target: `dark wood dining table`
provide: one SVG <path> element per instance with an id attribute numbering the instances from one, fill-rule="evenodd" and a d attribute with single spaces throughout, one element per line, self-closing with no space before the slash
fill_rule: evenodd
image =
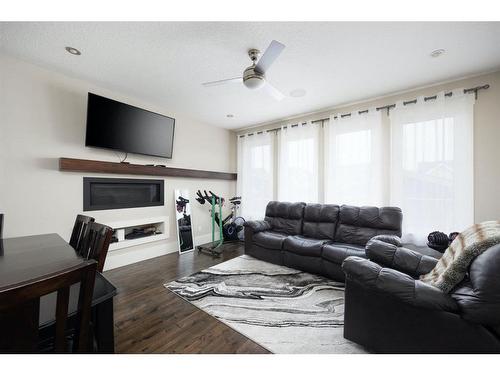
<path id="1" fill-rule="evenodd" d="M 76 254 L 72 247 L 57 234 L 48 234 L 0 239 L 0 299 L 2 290 L 12 288 L 66 269 L 84 262 L 83 258 Z M 114 353 L 114 345 L 113 297 L 117 294 L 116 289 L 101 273 L 97 271 L 92 301 L 92 324 L 95 336 L 95 347 L 97 352 L 106 353 Z M 52 293 L 40 298 L 40 313 L 39 324 L 41 337 L 53 328 L 55 321 L 56 293 Z M 68 313 L 70 317 L 76 315 L 78 300 L 79 284 L 71 286 Z"/>

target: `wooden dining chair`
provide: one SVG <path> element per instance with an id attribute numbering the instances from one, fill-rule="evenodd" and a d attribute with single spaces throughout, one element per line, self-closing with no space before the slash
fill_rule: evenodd
<path id="1" fill-rule="evenodd" d="M 73 249 L 77 250 L 84 238 L 86 231 L 87 226 L 96 220 L 92 217 L 79 214 L 76 218 L 73 228 L 69 243 L 73 248 Z"/>
<path id="2" fill-rule="evenodd" d="M 0 353 L 38 353 L 38 345 L 40 297 L 53 292 L 57 292 L 54 352 L 66 352 L 69 348 L 66 334 L 70 289 L 73 284 L 80 283 L 76 331 L 76 337 L 72 350 L 76 352 L 85 352 L 89 351 L 91 307 L 97 262 L 93 260 L 88 260 L 78 265 L 45 277 L 33 280 L 27 283 L 5 290 L 0 290 L 0 327 L 2 331 L 0 335 Z"/>
<path id="3" fill-rule="evenodd" d="M 83 236 L 84 238 L 77 250 L 78 254 L 86 259 L 93 259 L 98 262 L 97 271 L 102 272 L 113 233 L 113 229 L 105 225 L 98 223 L 93 222 L 89 223 Z"/>

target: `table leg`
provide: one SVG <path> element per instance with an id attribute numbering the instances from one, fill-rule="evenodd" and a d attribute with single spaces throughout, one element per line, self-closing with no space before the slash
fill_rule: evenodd
<path id="1" fill-rule="evenodd" d="M 113 298 L 111 298 L 95 306 L 96 311 L 95 332 L 98 353 L 114 353 L 114 328 L 113 305 Z"/>

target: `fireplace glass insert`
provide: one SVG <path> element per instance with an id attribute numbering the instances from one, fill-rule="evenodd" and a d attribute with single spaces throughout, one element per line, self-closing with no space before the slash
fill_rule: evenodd
<path id="1" fill-rule="evenodd" d="M 160 206 L 164 205 L 164 180 L 138 179 L 101 178 L 83 177 L 83 190 L 84 194 L 83 201 L 84 211 L 142 207 Z"/>

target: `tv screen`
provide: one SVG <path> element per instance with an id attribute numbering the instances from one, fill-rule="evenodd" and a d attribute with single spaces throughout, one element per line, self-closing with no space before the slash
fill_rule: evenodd
<path id="1" fill-rule="evenodd" d="M 142 109 L 94 94 L 88 93 L 87 119 L 86 138 L 85 145 L 88 146 L 118 150 L 125 152 L 135 153 L 168 158 L 172 157 L 173 142 L 175 123 L 175 119 Z"/>

